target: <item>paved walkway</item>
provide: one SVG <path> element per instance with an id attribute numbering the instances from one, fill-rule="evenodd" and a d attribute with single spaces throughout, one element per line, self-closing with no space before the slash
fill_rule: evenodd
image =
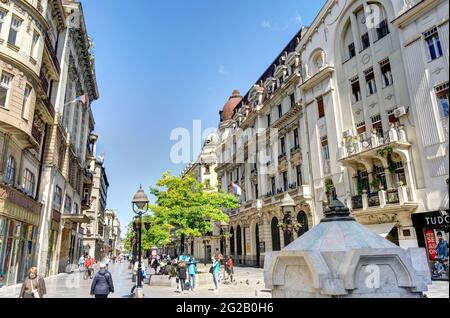
<path id="1" fill-rule="evenodd" d="M 253 268 L 235 268 L 235 275 L 236 285 L 221 285 L 217 294 L 213 290 L 213 282 L 210 274 L 206 274 L 206 284 L 199 285 L 194 292 L 186 292 L 180 293 L 173 287 L 159 287 L 144 285 L 144 294 L 145 298 L 239 298 L 271 298 L 270 291 L 265 289 L 262 270 Z M 46 298 L 91 298 L 90 293 L 90 287 L 92 280 L 83 280 L 83 273 L 76 272 L 72 274 L 61 274 L 57 276 L 46 279 L 47 293 Z M 112 264 L 109 267 L 112 274 L 115 287 L 115 293 L 110 295 L 110 298 L 131 298 L 130 293 L 133 283 L 131 280 L 131 270 L 128 269 L 128 263 Z M 449 282 L 434 282 L 427 294 L 428 298 L 449 298 Z M 15 285 L 15 286 L 0 288 L 0 298 L 17 298 L 20 291 L 21 285 Z"/>

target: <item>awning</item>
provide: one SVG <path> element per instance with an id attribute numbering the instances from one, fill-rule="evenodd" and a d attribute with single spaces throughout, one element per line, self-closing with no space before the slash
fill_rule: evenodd
<path id="1" fill-rule="evenodd" d="M 397 224 L 398 223 L 382 223 L 384 224 L 365 225 L 369 230 L 385 238 Z"/>
<path id="2" fill-rule="evenodd" d="M 74 223 L 86 223 L 84 224 L 90 223 L 91 219 L 87 216 L 83 214 L 73 214 L 75 215 L 69 214 L 63 214 L 62 217 L 63 220 L 70 221 Z"/>

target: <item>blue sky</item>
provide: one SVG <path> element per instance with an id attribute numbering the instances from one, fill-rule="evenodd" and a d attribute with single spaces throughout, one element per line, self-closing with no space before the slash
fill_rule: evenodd
<path id="1" fill-rule="evenodd" d="M 93 38 L 97 77 L 101 98 L 92 105 L 96 122 L 96 130 L 100 135 L 98 152 L 106 155 L 105 164 L 110 184 L 107 207 L 117 209 L 122 223 L 128 223 L 133 215 L 130 202 L 141 182 L 147 191 L 165 171 L 169 170 L 178 175 L 185 165 L 174 165 L 170 159 L 170 150 L 175 142 L 169 140 L 173 128 L 182 127 L 192 130 L 193 120 L 201 120 L 203 128 L 217 127 L 219 118 L 218 113 L 234 89 L 239 89 L 244 95 L 303 25 L 310 25 L 325 1 L 289 0 L 229 0 L 225 1 L 193 0 L 152 1 L 144 0 L 134 0 L 126 3 L 116 0 L 83 0 L 83 4 L 89 34 Z"/>

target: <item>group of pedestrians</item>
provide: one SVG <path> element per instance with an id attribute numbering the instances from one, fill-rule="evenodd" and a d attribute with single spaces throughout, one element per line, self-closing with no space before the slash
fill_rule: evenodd
<path id="1" fill-rule="evenodd" d="M 197 267 L 197 261 L 194 256 L 183 254 L 178 259 L 176 258 L 168 262 L 166 270 L 171 278 L 175 277 L 177 285 L 177 291 L 181 293 L 185 291 L 190 291 L 194 292 L 196 285 L 196 276 L 198 272 Z"/>

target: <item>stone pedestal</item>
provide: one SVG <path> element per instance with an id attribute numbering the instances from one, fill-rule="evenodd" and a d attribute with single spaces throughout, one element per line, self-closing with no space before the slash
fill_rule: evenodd
<path id="1" fill-rule="evenodd" d="M 421 298 L 431 281 L 425 249 L 414 248 L 406 250 L 399 247 L 367 229 L 350 216 L 349 210 L 340 201 L 333 201 L 331 206 L 325 212 L 326 217 L 320 224 L 279 252 L 273 252 L 266 255 L 264 272 L 266 288 L 271 289 L 273 298 Z"/>

